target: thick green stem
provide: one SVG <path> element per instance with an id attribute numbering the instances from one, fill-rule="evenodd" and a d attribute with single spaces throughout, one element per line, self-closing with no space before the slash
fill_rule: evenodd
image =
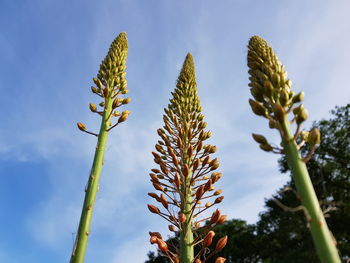
<path id="1" fill-rule="evenodd" d="M 109 98 L 107 98 L 105 103 L 106 105 L 102 120 L 96 149 L 93 163 L 87 187 L 82 211 L 79 225 L 78 232 L 73 250 L 70 261 L 70 263 L 83 263 L 84 261 L 85 253 L 88 240 L 88 236 L 90 232 L 90 227 L 94 205 L 99 184 L 99 179 L 103 164 L 105 150 L 108 134 L 107 130 L 110 126 L 109 116 L 112 110 L 112 100 Z"/>
<path id="2" fill-rule="evenodd" d="M 192 194 L 190 184 L 190 179 L 191 175 L 188 175 L 188 177 L 186 180 L 186 186 L 188 187 L 184 187 L 184 197 L 185 195 L 184 204 L 184 209 L 183 213 L 184 213 L 186 217 L 186 221 L 184 225 L 184 229 L 181 231 L 180 236 L 180 263 L 190 263 L 193 261 L 194 257 L 193 235 L 192 226 L 191 210 L 192 208 Z"/>
<path id="3" fill-rule="evenodd" d="M 284 134 L 282 137 L 288 163 L 292 172 L 293 179 L 295 183 L 298 193 L 301 198 L 302 205 L 306 208 L 309 219 L 310 229 L 315 246 L 322 263 L 340 263 L 341 261 L 339 257 L 333 236 L 329 230 L 321 209 L 314 189 L 306 166 L 303 160 L 302 160 L 296 144 L 292 135 L 290 125 L 288 120 L 285 120 L 282 127 Z"/>

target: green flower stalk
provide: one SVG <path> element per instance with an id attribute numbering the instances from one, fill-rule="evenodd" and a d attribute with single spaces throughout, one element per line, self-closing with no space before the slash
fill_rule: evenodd
<path id="1" fill-rule="evenodd" d="M 174 247 L 163 240 L 161 234 L 157 232 L 150 232 L 150 243 L 158 245 L 159 250 L 174 263 L 196 263 L 205 262 L 219 251 L 224 248 L 227 242 L 227 237 L 221 238 L 214 248 L 210 249 L 215 233 L 211 230 L 214 225 L 222 224 L 227 217 L 221 214 L 220 210 L 215 210 L 211 217 L 200 220 L 198 216 L 203 212 L 217 204 L 223 201 L 222 190 L 214 190 L 214 184 L 221 178 L 222 174 L 218 172 L 214 172 L 219 166 L 218 158 L 210 159 L 210 155 L 216 152 L 216 146 L 202 143 L 211 136 L 211 132 L 204 130 L 207 124 L 203 121 L 204 117 L 201 113 L 200 99 L 197 93 L 194 62 L 192 55 L 188 53 L 177 81 L 176 89 L 172 93 L 172 97 L 163 117 L 164 127 L 156 131 L 161 138 L 155 146 L 157 152 L 152 152 L 155 162 L 160 169 L 152 169 L 150 175 L 153 186 L 161 194 L 149 193 L 147 194 L 161 204 L 162 208 L 152 205 L 148 205 L 149 211 L 160 216 L 170 223 L 169 230 L 175 232 L 180 238 L 180 247 Z M 199 245 L 198 254 L 194 254 L 195 245 Z M 203 225 L 204 220 L 209 220 L 209 224 Z M 219 262 L 224 262 L 225 258 L 218 258 Z M 214 202 L 209 202 L 210 198 L 214 198 Z"/>
<path id="2" fill-rule="evenodd" d="M 304 97 L 304 92 L 296 94 L 291 90 L 291 81 L 287 78 L 287 74 L 271 47 L 261 37 L 255 36 L 250 39 L 248 46 L 248 65 L 249 69 L 251 93 L 254 99 L 250 99 L 249 102 L 254 113 L 265 118 L 269 121 L 269 127 L 279 131 L 281 138 L 281 148 L 271 145 L 264 136 L 257 134 L 253 134 L 254 140 L 259 143 L 262 150 L 270 152 L 285 154 L 292 172 L 292 176 L 302 203 L 303 209 L 307 218 L 314 243 L 321 262 L 326 263 L 341 263 L 336 247 L 336 243 L 328 227 L 321 209 L 305 164 L 312 156 L 317 147 L 320 143 L 320 133 L 316 128 L 310 131 L 301 131 L 301 125 L 306 120 L 308 115 L 307 111 L 301 103 Z M 301 156 L 300 149 L 305 143 L 309 144 L 311 151 L 305 156 Z M 295 122 L 296 127 L 294 133 L 292 131 L 292 126 Z M 291 119 L 288 117 L 292 114 L 294 115 Z"/>
<path id="3" fill-rule="evenodd" d="M 83 263 L 89 234 L 91 221 L 96 195 L 98 189 L 100 174 L 102 169 L 105 150 L 109 131 L 126 120 L 130 112 L 126 111 L 119 113 L 116 109 L 121 106 L 130 102 L 130 98 L 121 98 L 120 95 L 128 93 L 127 84 L 125 77 L 126 62 L 128 47 L 126 34 L 121 32 L 112 43 L 110 48 L 106 57 L 101 63 L 97 78 L 93 78 L 94 86 L 90 87 L 92 92 L 102 98 L 102 102 L 99 104 L 99 108 L 90 102 L 89 107 L 91 111 L 101 116 L 102 118 L 99 134 L 88 131 L 83 123 L 77 123 L 78 128 L 84 132 L 98 137 L 96 149 L 92 167 L 87 186 L 85 190 L 85 197 L 77 235 L 71 256 L 70 263 Z M 113 123 L 114 118 L 118 119 Z"/>

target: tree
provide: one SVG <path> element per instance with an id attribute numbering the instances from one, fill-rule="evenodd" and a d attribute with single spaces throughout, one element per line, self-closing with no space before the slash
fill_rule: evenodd
<path id="1" fill-rule="evenodd" d="M 328 120 L 322 120 L 313 124 L 313 127 L 317 127 L 320 130 L 322 142 L 310 161 L 307 164 L 310 176 L 321 204 L 322 210 L 326 212 L 327 222 L 329 227 L 338 243 L 337 246 L 339 250 L 342 260 L 348 260 L 350 256 L 350 150 L 350 104 L 342 107 L 337 107 L 331 112 L 334 117 Z M 271 263 L 276 262 L 319 262 L 310 238 L 305 227 L 308 223 L 301 209 L 298 213 L 285 212 L 280 204 L 290 208 L 300 206 L 300 201 L 298 195 L 291 189 L 295 188 L 293 182 L 289 182 L 273 198 L 266 201 L 266 206 L 268 210 L 260 215 L 260 219 L 257 225 L 258 234 L 261 238 L 261 257 Z M 289 171 L 286 159 L 282 158 L 279 163 L 281 172 L 285 173 Z M 305 148 L 303 154 L 310 149 Z M 278 200 L 280 205 L 275 202 Z"/>

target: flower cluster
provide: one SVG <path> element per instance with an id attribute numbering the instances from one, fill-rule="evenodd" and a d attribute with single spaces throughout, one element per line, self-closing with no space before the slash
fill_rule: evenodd
<path id="1" fill-rule="evenodd" d="M 315 128 L 309 132 L 307 131 L 301 131 L 301 124 L 308 118 L 308 112 L 301 103 L 305 97 L 303 92 L 296 94 L 291 89 L 291 80 L 287 78 L 287 73 L 275 54 L 271 47 L 269 47 L 265 40 L 257 36 L 253 36 L 250 40 L 248 46 L 248 53 L 247 62 L 249 69 L 250 90 L 254 99 L 250 99 L 249 103 L 253 111 L 256 115 L 266 117 L 269 121 L 269 127 L 273 129 L 278 129 L 282 137 L 287 141 L 289 137 L 288 132 L 290 123 L 296 123 L 296 130 L 292 138 L 299 143 L 299 147 L 303 146 L 305 143 L 309 143 L 311 150 L 309 154 L 305 156 L 304 161 L 309 159 L 320 142 L 320 132 Z M 257 134 L 253 134 L 254 140 L 259 143 L 262 150 L 280 153 L 283 151 L 279 148 L 271 145 L 264 136 Z M 291 121 L 287 120 L 287 115 L 292 112 L 294 116 Z"/>
<path id="2" fill-rule="evenodd" d="M 197 93 L 194 64 L 192 55 L 188 53 L 177 81 L 176 89 L 172 93 L 172 97 L 163 117 L 164 127 L 157 130 L 160 139 L 155 146 L 156 152 L 152 152 L 157 168 L 151 170 L 150 177 L 153 186 L 158 193 L 147 193 L 161 206 L 147 205 L 150 212 L 160 216 L 170 223 L 169 230 L 175 232 L 180 238 L 180 248 L 175 247 L 166 243 L 158 232 L 150 232 L 150 244 L 157 244 L 159 249 L 174 263 L 178 262 L 185 263 L 193 262 L 197 263 L 204 262 L 226 246 L 227 236 L 219 239 L 215 246 L 211 247 L 215 233 L 211 230 L 213 226 L 221 224 L 227 219 L 217 208 L 213 213 L 211 217 L 199 219 L 200 214 L 223 201 L 222 190 L 215 190 L 214 184 L 222 177 L 221 173 L 216 171 L 219 166 L 218 159 L 209 157 L 216 152 L 216 146 L 204 143 L 212 134 L 208 131 L 204 131 L 207 125 L 201 112 L 200 100 Z M 196 245 L 200 246 L 198 254 L 194 256 L 194 249 Z M 218 258 L 216 262 L 224 262 L 225 258 Z"/>
<path id="3" fill-rule="evenodd" d="M 121 98 L 120 95 L 128 93 L 127 86 L 127 82 L 125 78 L 126 72 L 126 61 L 128 49 L 128 45 L 126 35 L 125 33 L 120 33 L 112 43 L 107 55 L 100 65 L 100 68 L 96 78 L 92 78 L 95 85 L 91 87 L 91 91 L 103 99 L 103 101 L 97 106 L 102 107 L 100 111 L 95 104 L 91 103 L 89 105 L 90 111 L 101 115 L 105 124 L 104 128 L 107 132 L 115 127 L 120 123 L 125 121 L 130 113 L 130 112 L 126 110 L 120 113 L 117 108 L 130 102 L 130 98 Z M 98 136 L 98 134 L 88 131 L 83 123 L 79 122 L 76 124 L 80 130 L 87 133 Z M 115 124 L 110 123 L 113 117 L 119 117 Z"/>

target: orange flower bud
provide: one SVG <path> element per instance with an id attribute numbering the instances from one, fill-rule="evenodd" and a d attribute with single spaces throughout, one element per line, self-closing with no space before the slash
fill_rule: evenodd
<path id="1" fill-rule="evenodd" d="M 168 209 L 168 202 L 164 196 L 165 195 L 161 194 L 161 202 L 165 209 Z"/>
<path id="2" fill-rule="evenodd" d="M 215 236 L 215 232 L 211 230 L 211 231 L 208 232 L 208 233 L 203 240 L 203 246 L 205 247 L 209 247 L 212 243 L 213 237 Z"/>
<path id="3" fill-rule="evenodd" d="M 214 202 L 216 204 L 220 203 L 220 201 L 221 203 L 224 198 L 224 196 L 219 196 L 221 197 L 216 198 Z"/>
<path id="4" fill-rule="evenodd" d="M 227 215 L 221 215 L 217 222 L 215 223 L 218 225 L 222 224 L 226 221 L 227 217 Z"/>
<path id="5" fill-rule="evenodd" d="M 174 225 L 168 225 L 168 229 L 173 232 L 175 231 L 175 229 Z"/>
<path id="6" fill-rule="evenodd" d="M 149 235 L 152 236 L 156 236 L 158 238 L 162 239 L 162 237 L 160 233 L 158 232 L 149 232 Z"/>
<path id="7" fill-rule="evenodd" d="M 161 239 L 158 238 L 157 241 L 158 247 L 162 252 L 166 253 L 168 250 L 168 246 L 166 242 Z"/>
<path id="8" fill-rule="evenodd" d="M 155 244 L 156 243 L 158 238 L 155 236 L 151 236 L 150 238 L 150 242 L 151 244 Z"/>
<path id="9" fill-rule="evenodd" d="M 215 196 L 220 195 L 223 191 L 224 190 L 220 189 L 214 192 L 214 194 Z"/>
<path id="10" fill-rule="evenodd" d="M 160 212 L 160 211 L 156 206 L 152 205 L 148 205 L 150 204 L 147 205 L 150 212 L 152 213 L 159 214 Z"/>
<path id="11" fill-rule="evenodd" d="M 221 215 L 221 213 L 219 209 L 216 209 L 213 213 L 210 220 L 210 224 L 213 224 L 217 222 Z"/>
<path id="12" fill-rule="evenodd" d="M 82 131 L 85 131 L 86 129 L 86 127 L 83 123 L 79 122 L 77 124 L 78 128 Z"/>
<path id="13" fill-rule="evenodd" d="M 186 163 L 185 166 L 183 170 L 183 173 L 186 178 L 190 173 L 190 169 L 188 165 Z"/>
<path id="14" fill-rule="evenodd" d="M 216 246 L 215 250 L 219 251 L 221 250 L 226 246 L 227 242 L 227 236 L 223 236 L 225 237 L 220 238 L 217 243 Z"/>
<path id="15" fill-rule="evenodd" d="M 204 185 L 202 185 L 197 189 L 196 194 L 196 199 L 198 200 L 203 196 L 204 192 Z"/>
<path id="16" fill-rule="evenodd" d="M 186 217 L 184 213 L 180 212 L 179 211 L 178 218 L 178 219 L 180 223 L 184 223 L 186 221 Z"/>
<path id="17" fill-rule="evenodd" d="M 218 257 L 215 262 L 216 263 L 223 263 L 227 260 L 226 259 L 222 257 Z"/>

